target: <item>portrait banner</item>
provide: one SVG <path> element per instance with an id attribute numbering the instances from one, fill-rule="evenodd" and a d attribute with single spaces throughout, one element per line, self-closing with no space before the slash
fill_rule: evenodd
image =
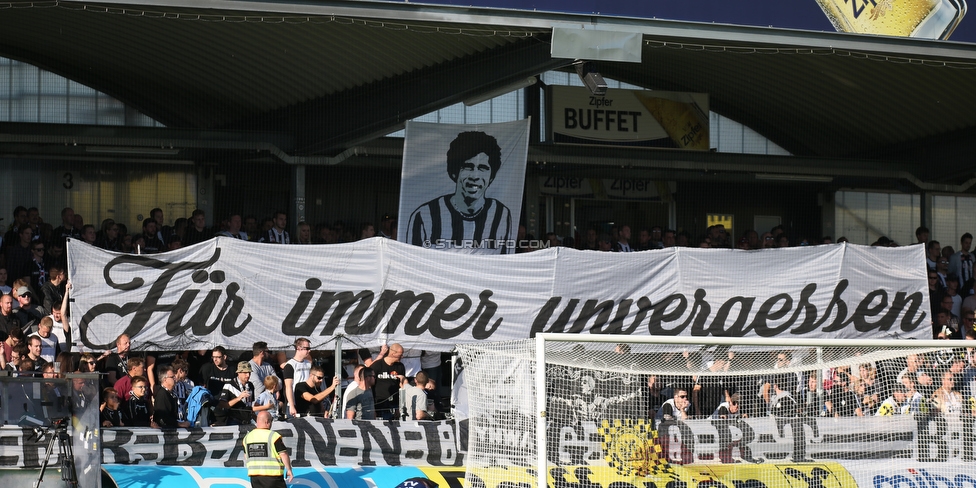
<path id="1" fill-rule="evenodd" d="M 528 147 L 529 119 L 509 123 L 465 125 L 407 122 L 404 146 L 397 236 L 399 241 L 429 249 L 448 250 L 469 254 L 509 254 L 514 252 L 524 186 L 525 169 Z"/>

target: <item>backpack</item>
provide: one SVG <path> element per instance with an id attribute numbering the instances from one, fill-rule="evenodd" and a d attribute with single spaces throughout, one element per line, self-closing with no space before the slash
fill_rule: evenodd
<path id="1" fill-rule="evenodd" d="M 191 391 L 187 399 L 187 421 L 194 427 L 209 426 L 209 409 L 214 403 L 213 397 L 207 388 L 203 386 L 195 386 Z"/>

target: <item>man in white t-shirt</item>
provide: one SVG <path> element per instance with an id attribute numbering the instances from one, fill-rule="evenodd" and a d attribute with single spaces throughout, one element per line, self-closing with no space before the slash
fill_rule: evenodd
<path id="1" fill-rule="evenodd" d="M 52 332 L 53 326 L 53 321 L 50 316 L 45 316 L 39 323 L 37 334 L 41 341 L 41 350 L 40 355 L 45 361 L 53 363 L 55 359 L 61 352 L 58 339 Z"/>
<path id="2" fill-rule="evenodd" d="M 57 338 L 61 351 L 66 352 L 70 352 L 71 348 L 68 339 L 70 332 L 69 324 L 63 320 L 63 315 L 61 311 L 62 302 L 57 302 L 50 316 L 53 325 L 52 334 Z"/>
<path id="3" fill-rule="evenodd" d="M 296 385 L 306 381 L 310 373 L 312 363 L 308 359 L 310 352 L 310 340 L 306 338 L 299 338 L 294 342 L 295 352 L 294 357 L 288 360 L 283 368 L 284 384 L 284 389 L 288 404 L 288 408 L 289 414 L 293 417 L 298 414 L 295 405 L 295 396 L 294 392 Z"/>

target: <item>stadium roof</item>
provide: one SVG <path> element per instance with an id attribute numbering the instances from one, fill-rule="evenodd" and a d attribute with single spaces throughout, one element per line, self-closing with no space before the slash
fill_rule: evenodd
<path id="1" fill-rule="evenodd" d="M 91 3 L 66 1 L 14 3 L 0 15 L 0 55 L 27 62 L 100 90 L 147 114 L 184 136 L 181 143 L 218 147 L 255 142 L 230 134 L 251 133 L 285 157 L 332 156 L 398 129 L 407 120 L 552 69 L 567 69 L 573 59 L 555 59 L 550 55 L 552 27 L 565 25 L 642 34 L 642 63 L 597 62 L 598 70 L 606 77 L 654 89 L 709 93 L 711 110 L 743 123 L 807 162 L 834 158 L 872 160 L 862 171 L 907 171 L 922 180 L 956 186 L 973 178 L 976 147 L 976 44 L 670 21 L 364 1 L 272 1 L 158 0 Z M 11 133 L 38 130 L 7 126 L 4 141 L 38 145 L 80 130 L 59 128 L 31 141 Z M 108 135 L 136 143 L 138 137 L 121 130 Z M 578 148 L 572 155 L 600 155 L 601 149 Z M 676 159 L 673 150 L 651 158 L 665 163 Z M 681 155 L 701 161 L 727 156 Z"/>

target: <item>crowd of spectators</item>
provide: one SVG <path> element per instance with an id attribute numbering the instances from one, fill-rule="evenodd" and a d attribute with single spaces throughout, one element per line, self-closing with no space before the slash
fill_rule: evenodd
<path id="1" fill-rule="evenodd" d="M 60 226 L 45 224 L 36 208 L 18 207 L 0 248 L 0 368 L 20 374 L 62 374 L 76 371 L 101 373 L 101 401 L 104 425 L 176 427 L 202 423 L 220 425 L 249 422 L 256 412 L 266 410 L 281 418 L 315 414 L 354 418 L 432 418 L 439 413 L 444 388 L 440 353 L 404 350 L 398 344 L 375 351 L 349 352 L 343 359 L 344 369 L 335 372 L 330 351 L 311 351 L 308 339 L 296 340 L 293 351 L 269 351 L 265 343 L 256 343 L 252 351 L 238 352 L 235 358 L 220 346 L 208 351 L 131 353 L 129 337 L 120 335 L 115 348 L 100 354 L 71 352 L 71 325 L 66 309 L 70 287 L 66 272 L 65 240 L 70 237 L 116 252 L 152 253 L 175 249 L 220 235 L 251 241 L 290 244 L 346 242 L 376 236 L 396 238 L 396 219 L 387 214 L 376 227 L 370 222 L 352 230 L 342 224 L 296 225 L 296 236 L 289 235 L 287 215 L 280 211 L 261 221 L 252 216 L 230 215 L 211 228 L 202 209 L 165 226 L 162 209 L 153 209 L 141 223 L 141 232 L 130 233 L 125 225 L 106 218 L 97 229 L 70 208 L 62 209 Z M 959 411 L 963 402 L 954 385 L 964 378 L 971 386 L 976 368 L 968 351 L 946 364 L 910 357 L 904 368 L 912 371 L 914 362 L 921 373 L 881 381 L 879 374 L 894 371 L 890 365 L 860 364 L 828 371 L 784 374 L 768 378 L 721 380 L 721 376 L 690 374 L 687 380 L 650 376 L 646 394 L 651 415 L 687 417 L 787 414 L 808 415 L 882 415 L 916 412 L 928 405 L 943 412 Z M 930 239 L 924 226 L 916 231 L 917 240 L 926 250 L 934 338 L 963 340 L 976 338 L 972 236 L 967 233 L 960 237 L 959 250 Z M 738 240 L 731 239 L 722 225 L 712 225 L 693 243 L 690 234 L 654 226 L 632 234 L 630 226 L 620 224 L 605 232 L 591 228 L 576 239 L 548 233 L 543 241 L 549 245 L 610 252 L 630 252 L 682 246 L 752 249 L 833 243 L 831 237 L 791 239 L 780 225 L 762 234 L 747 229 Z M 205 387 L 211 401 L 194 409 L 203 415 L 189 415 L 194 385 Z M 713 371 L 729 366 L 730 357 L 696 365 Z M 894 242 L 882 236 L 872 245 L 895 246 Z M 345 395 L 340 402 L 335 400 L 335 390 L 342 384 Z M 519 242 L 532 239 L 520 225 Z M 967 393 L 970 404 L 976 404 L 972 391 Z"/>
<path id="2" fill-rule="evenodd" d="M 677 231 L 656 226 L 638 228 L 636 234 L 631 226 L 624 224 L 605 227 L 592 227 L 574 236 L 560 236 L 553 232 L 549 232 L 544 235 L 544 246 L 523 246 L 519 248 L 520 253 L 543 247 L 571 247 L 576 249 L 609 252 L 632 252 L 652 250 L 674 247 L 731 248 L 747 250 L 825 244 L 830 244 L 835 242 L 829 235 L 814 240 L 803 236 L 791 238 L 781 224 L 761 234 L 754 230 L 745 230 L 737 240 L 731 237 L 723 224 L 710 225 L 701 235 L 696 237 L 686 230 Z M 518 235 L 519 242 L 530 242 L 535 238 L 530 234 L 526 234 L 525 226 L 520 226 Z M 888 239 L 883 237 L 871 245 L 889 245 L 893 243 Z M 836 242 L 846 242 L 847 237 L 841 237 Z"/>
<path id="3" fill-rule="evenodd" d="M 29 345 L 23 344 L 24 332 L 15 328 L 4 342 L 4 350 L 11 352 L 3 367 L 13 375 L 49 378 L 63 377 L 68 373 L 97 373 L 99 380 L 100 422 L 103 427 L 151 427 L 160 429 L 251 424 L 258 412 L 265 411 L 280 420 L 310 416 L 371 420 L 376 419 L 425 420 L 445 417 L 446 407 L 440 397 L 442 391 L 441 352 L 405 351 L 398 343 L 371 351 L 365 349 L 344 352 L 341 369 L 337 374 L 332 351 L 312 351 L 309 339 L 299 337 L 289 351 L 271 351 L 265 342 L 256 342 L 250 351 L 238 351 L 235 357 L 221 345 L 209 350 L 176 352 L 133 352 L 130 338 L 124 334 L 119 336 L 113 348 L 100 354 L 62 352 L 46 359 L 36 335 L 30 336 Z M 341 386 L 344 395 L 337 401 L 337 389 Z"/>
<path id="4" fill-rule="evenodd" d="M 701 419 L 727 419 L 772 416 L 781 417 L 848 417 L 914 415 L 976 416 L 976 347 L 960 347 L 927 354 L 918 353 L 877 361 L 861 361 L 858 354 L 853 355 L 847 364 L 829 368 L 804 368 L 805 361 L 795 360 L 792 350 L 781 350 L 764 358 L 767 374 L 732 374 L 728 371 L 742 370 L 742 360 L 728 348 L 714 354 L 686 353 L 665 359 L 680 364 L 683 360 L 688 374 L 648 375 L 644 390 L 649 416 L 658 421 Z"/>

